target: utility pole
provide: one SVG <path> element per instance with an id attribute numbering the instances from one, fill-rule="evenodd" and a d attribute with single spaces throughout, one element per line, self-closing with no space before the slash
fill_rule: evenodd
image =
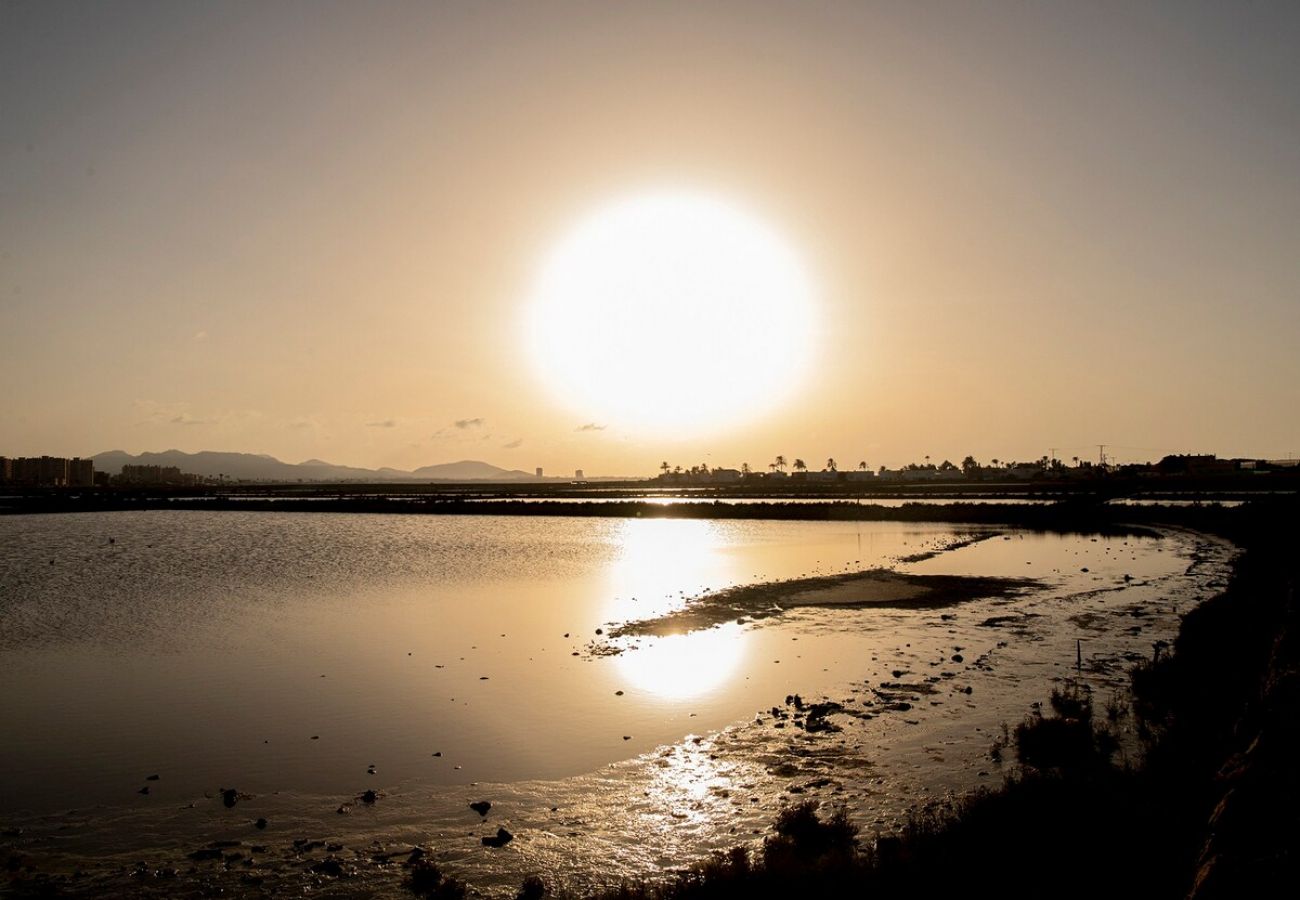
<path id="1" fill-rule="evenodd" d="M 1099 444 L 1099 464 L 1103 469 L 1106 465 L 1105 446 L 1107 445 Z"/>

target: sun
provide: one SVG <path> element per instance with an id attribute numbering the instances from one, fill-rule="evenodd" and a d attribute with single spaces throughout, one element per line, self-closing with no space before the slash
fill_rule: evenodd
<path id="1" fill-rule="evenodd" d="M 525 340 L 536 372 L 554 399 L 583 419 L 627 433 L 682 437 L 712 433 L 764 415 L 788 401 L 804 381 L 815 333 L 814 293 L 808 272 L 789 241 L 757 216 L 711 195 L 687 192 L 657 192 L 629 196 L 587 214 L 553 246 L 542 262 L 526 309 Z"/>

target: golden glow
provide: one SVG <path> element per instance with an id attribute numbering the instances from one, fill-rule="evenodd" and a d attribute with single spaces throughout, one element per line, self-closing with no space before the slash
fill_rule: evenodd
<path id="1" fill-rule="evenodd" d="M 729 623 L 718 627 L 696 632 L 642 641 L 637 649 L 629 649 L 617 657 L 617 668 L 628 684 L 667 699 L 682 699 L 700 696 L 721 687 L 737 670 L 745 655 L 745 636 L 740 625 Z"/>
<path id="2" fill-rule="evenodd" d="M 713 432 L 773 408 L 798 387 L 810 352 L 814 330 L 813 291 L 803 265 L 783 237 L 756 218 L 713 197 L 690 193 L 659 193 L 630 197 L 584 217 L 553 249 L 543 264 L 526 315 L 527 341 L 536 369 L 557 399 L 586 421 L 642 433 L 678 436 Z"/>

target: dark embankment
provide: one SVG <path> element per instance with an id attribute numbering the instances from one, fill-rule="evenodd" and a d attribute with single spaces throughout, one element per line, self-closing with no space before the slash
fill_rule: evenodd
<path id="1" fill-rule="evenodd" d="M 942 816 L 914 821 L 901 835 L 860 835 L 842 816 L 803 805 L 783 812 L 763 847 L 752 854 L 740 849 L 715 858 L 665 886 L 630 886 L 610 896 L 619 900 L 812 896 L 917 897 L 994 896 L 1003 898 L 1082 897 L 1194 898 L 1198 900 L 1288 895 L 1300 871 L 1295 854 L 1300 846 L 1300 677 L 1297 673 L 1294 503 L 1237 522 L 1231 536 L 1246 549 L 1228 590 L 1186 615 L 1174 647 L 1133 671 L 1134 706 L 1096 711 L 1088 695 L 1071 689 L 1054 692 L 1050 709 L 1008 730 L 1004 744 L 991 750 L 1020 764 L 1001 789 L 970 795 Z M 1145 752 L 1138 766 L 1118 762 L 1116 734 L 1127 727 L 1137 732 Z"/>

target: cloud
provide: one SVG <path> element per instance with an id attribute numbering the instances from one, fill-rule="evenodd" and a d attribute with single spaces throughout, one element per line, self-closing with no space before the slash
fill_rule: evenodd
<path id="1" fill-rule="evenodd" d="M 515 449 L 523 445 L 523 439 L 519 438 L 503 445 L 503 449 Z"/>
<path id="2" fill-rule="evenodd" d="M 201 330 L 196 332 L 193 336 L 193 340 L 199 342 L 207 340 L 209 336 L 207 330 Z"/>
<path id="3" fill-rule="evenodd" d="M 384 419 L 386 420 L 375 421 L 366 423 L 367 427 L 386 428 L 393 428 L 397 426 L 396 420 L 392 419 Z"/>
<path id="4" fill-rule="evenodd" d="M 485 419 L 481 417 L 461 419 L 454 421 L 455 428 L 462 430 L 472 428 L 482 427 L 485 423 Z"/>
<path id="5" fill-rule="evenodd" d="M 579 432 L 591 432 L 602 431 L 606 429 L 606 425 L 601 425 L 589 422 L 574 429 Z"/>
<path id="6" fill-rule="evenodd" d="M 264 414 L 256 410 L 242 409 L 228 409 L 206 410 L 200 415 L 191 411 L 191 403 L 184 401 L 162 402 L 146 399 L 136 399 L 131 402 L 136 419 L 134 426 L 205 426 L 218 427 L 224 432 L 236 431 L 258 422 L 264 418 Z"/>

